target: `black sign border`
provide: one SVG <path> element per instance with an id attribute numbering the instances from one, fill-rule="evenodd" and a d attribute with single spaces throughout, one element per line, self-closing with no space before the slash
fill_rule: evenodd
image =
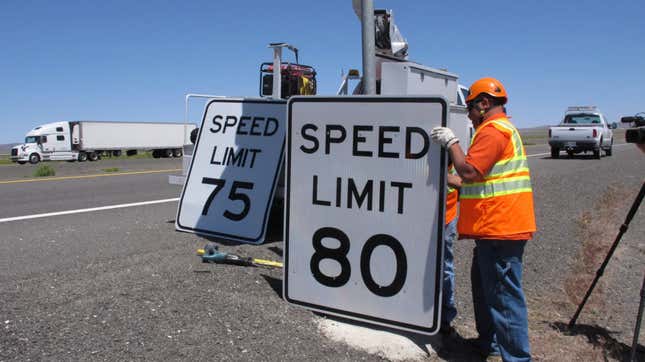
<path id="1" fill-rule="evenodd" d="M 194 150 L 189 171 L 186 178 L 179 203 L 176 220 L 177 225 L 185 230 L 189 230 L 197 234 L 215 237 L 238 242 L 244 242 L 254 244 L 263 244 L 270 210 L 274 197 L 281 166 L 283 162 L 285 146 L 285 141 L 284 139 L 281 148 L 280 159 L 273 180 L 273 185 L 271 189 L 271 194 L 267 202 L 265 209 L 263 224 L 259 235 L 255 238 L 249 238 L 221 232 L 216 232 L 195 228 L 188 227 L 181 225 L 180 220 L 181 207 L 191 173 L 194 165 L 199 144 L 206 119 L 207 109 L 214 103 L 229 103 L 286 104 L 286 100 L 269 99 L 265 100 L 257 99 L 231 98 L 217 98 L 209 101 L 206 105 Z"/>
<path id="2" fill-rule="evenodd" d="M 286 169 L 285 192 L 284 206 L 285 210 L 284 248 L 283 297 L 287 302 L 307 308 L 330 313 L 335 315 L 348 317 L 366 321 L 371 321 L 381 325 L 388 325 L 431 335 L 437 332 L 439 328 L 439 311 L 441 307 L 440 293 L 435 293 L 435 297 L 432 326 L 426 327 L 356 313 L 297 300 L 289 297 L 288 277 L 289 273 L 288 267 L 289 263 L 288 258 L 290 206 L 292 143 L 291 135 L 292 127 L 292 107 L 294 103 L 319 103 L 323 102 L 346 103 L 382 103 L 386 102 L 401 103 L 438 103 L 442 105 L 442 114 L 441 125 L 446 128 L 449 103 L 443 97 L 384 97 L 380 96 L 322 97 L 292 97 L 287 104 L 287 139 L 288 157 L 285 164 Z M 437 255 L 435 285 L 442 289 L 442 277 L 441 273 L 443 258 L 443 227 L 438 227 L 438 250 Z M 439 202 L 438 225 L 444 226 L 445 188 L 440 188 L 439 195 Z M 446 176 L 446 151 L 442 146 L 441 151 L 441 165 L 440 184 L 444 184 Z"/>

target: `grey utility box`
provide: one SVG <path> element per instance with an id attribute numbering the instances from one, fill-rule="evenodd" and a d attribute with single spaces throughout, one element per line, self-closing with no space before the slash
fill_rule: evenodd
<path id="1" fill-rule="evenodd" d="M 457 93 L 458 89 L 457 82 L 458 76 L 448 72 L 435 69 L 410 62 L 383 62 L 381 65 L 381 95 L 439 95 L 444 97 L 451 104 L 457 104 Z"/>
<path id="2" fill-rule="evenodd" d="M 449 72 L 428 67 L 412 62 L 382 62 L 380 66 L 381 95 L 399 96 L 404 95 L 431 95 L 444 97 L 450 104 L 449 110 L 448 125 L 460 140 L 460 145 L 465 152 L 467 152 L 473 132 L 471 123 L 467 116 L 467 110 L 465 106 L 465 96 L 458 87 L 458 75 Z"/>

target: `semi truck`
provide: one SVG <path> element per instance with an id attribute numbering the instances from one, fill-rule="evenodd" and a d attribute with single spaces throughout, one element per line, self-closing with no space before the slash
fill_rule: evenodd
<path id="1" fill-rule="evenodd" d="M 44 124 L 36 127 L 26 134 L 25 142 L 12 148 L 10 158 L 13 162 L 21 164 L 29 163 L 36 164 L 42 161 L 97 161 L 102 156 L 120 156 L 123 152 L 130 157 L 142 151 L 151 151 L 154 158 L 169 157 L 182 157 L 183 146 L 190 143 L 190 132 L 197 127 L 193 124 L 177 123 L 74 121 L 63 121 Z"/>

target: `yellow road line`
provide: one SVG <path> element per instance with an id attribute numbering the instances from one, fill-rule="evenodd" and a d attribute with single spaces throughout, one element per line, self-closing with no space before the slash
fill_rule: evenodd
<path id="1" fill-rule="evenodd" d="M 87 175 L 67 176 L 55 177 L 50 177 L 34 179 L 15 180 L 1 181 L 0 180 L 0 184 L 25 183 L 28 182 L 54 181 L 74 179 L 79 179 L 92 178 L 114 176 L 130 175 L 143 174 L 158 173 L 173 172 L 179 171 L 182 169 L 167 169 L 165 170 L 137 171 L 130 172 L 112 173 L 101 174 Z"/>

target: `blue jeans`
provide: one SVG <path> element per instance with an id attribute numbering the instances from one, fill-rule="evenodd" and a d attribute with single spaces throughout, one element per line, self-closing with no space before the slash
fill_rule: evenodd
<path id="1" fill-rule="evenodd" d="M 531 361 L 528 333 L 528 320 L 526 303 L 521 283 L 522 277 L 522 257 L 526 241 L 502 240 L 476 240 L 471 271 L 471 280 L 476 326 L 479 336 L 479 341 L 484 350 L 488 349 L 493 354 L 500 353 L 504 361 Z"/>
<path id="2" fill-rule="evenodd" d="M 453 243 L 456 238 L 456 228 L 457 220 L 456 218 L 444 226 L 444 250 L 443 273 L 442 277 L 443 281 L 442 290 L 442 306 L 441 327 L 448 327 L 457 315 L 457 310 L 455 305 L 454 296 L 455 275 L 454 270 L 454 264 Z"/>

